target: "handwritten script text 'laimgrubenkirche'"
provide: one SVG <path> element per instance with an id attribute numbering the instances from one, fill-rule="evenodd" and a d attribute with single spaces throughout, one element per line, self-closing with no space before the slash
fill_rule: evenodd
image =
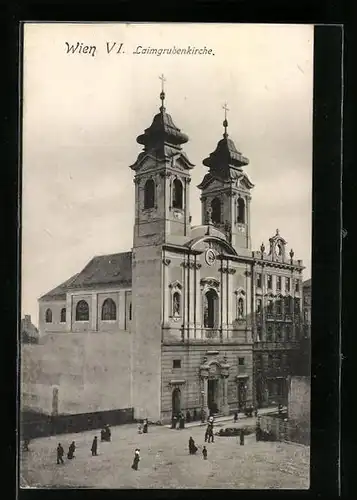
<path id="1" fill-rule="evenodd" d="M 140 55 L 153 55 L 157 56 L 166 55 L 215 55 L 212 48 L 209 48 L 205 46 L 199 47 L 189 45 L 185 47 L 179 47 L 175 45 L 174 46 L 162 48 L 141 45 L 137 45 L 126 52 L 123 42 L 107 41 L 102 48 L 103 52 L 106 54 L 112 54 L 121 55 L 125 54 Z M 65 45 L 66 54 L 88 55 L 93 57 L 100 52 L 99 47 L 81 42 L 68 43 L 66 40 Z"/>

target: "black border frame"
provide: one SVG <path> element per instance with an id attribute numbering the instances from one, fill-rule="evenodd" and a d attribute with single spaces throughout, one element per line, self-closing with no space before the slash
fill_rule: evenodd
<path id="1" fill-rule="evenodd" d="M 313 280 L 312 345 L 312 374 L 311 485 L 310 490 L 250 490 L 238 490 L 238 494 L 265 496 L 270 495 L 314 496 L 339 494 L 338 477 L 339 431 L 339 403 L 340 399 L 338 383 L 340 371 L 340 308 L 336 290 L 340 290 L 341 244 L 341 84 L 343 31 L 341 26 L 316 26 L 315 31 L 314 105 L 313 244 L 312 276 Z M 4 120 L 6 167 L 9 163 L 12 167 L 2 169 L 5 177 L 3 198 L 6 230 L 2 233 L 7 235 L 5 281 L 7 296 L 5 324 L 14 326 L 19 319 L 17 282 L 20 251 L 19 246 L 20 241 L 17 226 L 19 205 L 18 192 L 22 185 L 18 167 L 20 142 L 18 131 L 21 125 L 19 117 L 19 85 L 18 68 L 20 61 L 19 22 L 29 20 L 45 21 L 50 19 L 63 20 L 84 19 L 73 13 L 73 6 L 66 10 L 63 5 L 35 5 L 22 7 L 16 4 L 6 9 L 4 32 L 11 45 L 6 50 L 8 61 L 5 77 L 9 89 L 6 95 Z M 164 8 L 148 16 L 133 3 L 122 2 L 113 9 L 111 5 L 104 13 L 89 5 L 83 10 L 85 21 L 117 20 L 156 21 L 171 21 L 177 12 L 172 3 L 173 12 Z M 231 8 L 233 2 L 198 2 L 189 13 L 181 3 L 181 21 L 196 22 L 235 22 Z M 308 2 L 301 2 L 293 23 L 332 22 L 342 21 L 342 7 L 329 1 L 329 8 L 313 6 Z M 244 6 L 239 22 L 289 22 L 289 17 L 272 2 L 265 8 L 260 8 L 258 16 L 253 4 L 251 8 L 244 2 L 238 2 Z M 19 496 L 30 498 L 43 495 L 80 495 L 84 491 L 87 496 L 117 495 L 120 490 L 18 490 Z M 16 374 L 17 340 L 10 327 L 6 371 Z M 17 393 L 17 382 L 13 379 L 13 385 L 6 383 L 4 389 L 9 398 L 9 429 L 14 416 L 10 409 L 16 407 Z M 145 495 L 165 498 L 191 494 L 190 490 L 144 490 Z M 16 465 L 16 438 L 10 441 L 12 452 L 8 465 Z M 211 490 L 197 490 L 192 494 L 205 496 Z M 235 490 L 225 490 L 225 495 L 236 494 Z M 140 490 L 131 493 L 140 494 Z"/>

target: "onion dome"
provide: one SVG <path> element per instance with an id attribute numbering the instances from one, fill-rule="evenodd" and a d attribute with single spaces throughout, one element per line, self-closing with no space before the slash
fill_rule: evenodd
<path id="1" fill-rule="evenodd" d="M 174 123 L 171 116 L 167 113 L 164 104 L 165 94 L 162 90 L 160 97 L 162 104 L 160 108 L 160 112 L 156 114 L 150 127 L 145 129 L 144 133 L 137 137 L 137 142 L 145 146 L 145 150 L 155 149 L 153 150 L 161 149 L 165 144 L 173 146 L 178 149 L 181 149 L 181 144 L 187 143 L 189 139 L 187 135 L 182 132 Z"/>

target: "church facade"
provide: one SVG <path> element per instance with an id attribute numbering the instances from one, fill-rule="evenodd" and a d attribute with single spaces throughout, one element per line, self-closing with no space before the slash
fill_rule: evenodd
<path id="1" fill-rule="evenodd" d="M 144 148 L 132 166 L 135 190 L 135 215 L 132 250 L 124 253 L 94 257 L 82 271 L 39 299 L 40 332 L 62 335 L 80 334 L 97 335 L 106 332 L 130 337 L 130 396 L 135 418 L 148 418 L 154 421 L 169 421 L 173 413 L 181 410 L 199 413 L 213 411 L 224 414 L 252 405 L 262 406 L 287 400 L 287 388 L 290 360 L 298 348 L 302 327 L 301 309 L 303 264 L 301 260 L 295 260 L 293 250 L 288 253 L 287 244 L 278 231 L 270 238 L 268 249 L 263 244 L 257 252 L 251 249 L 251 210 L 253 184 L 246 172 L 249 160 L 238 151 L 227 132 L 228 122 L 224 121 L 224 133 L 215 150 L 202 163 L 209 169 L 198 187 L 201 193 L 201 225 L 192 227 L 190 211 L 191 172 L 194 166 L 182 148 L 189 139 L 175 124 L 165 108 L 165 95 L 162 91 L 160 109 L 150 126 L 136 140 Z"/>

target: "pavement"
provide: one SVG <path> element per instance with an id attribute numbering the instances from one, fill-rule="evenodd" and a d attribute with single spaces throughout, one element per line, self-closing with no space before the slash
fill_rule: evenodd
<path id="1" fill-rule="evenodd" d="M 310 448 L 305 446 L 278 442 L 256 442 L 254 434 L 246 436 L 244 446 L 239 445 L 239 437 L 215 437 L 214 443 L 204 443 L 204 429 L 199 425 L 175 431 L 164 426 L 149 426 L 149 433 L 138 435 L 137 424 L 127 424 L 120 426 L 112 427 L 112 442 L 99 444 L 97 457 L 91 457 L 90 448 L 96 431 L 88 431 L 73 434 L 34 439 L 30 444 L 30 452 L 21 452 L 20 456 L 21 488 L 89 488 L 190 489 L 231 489 L 309 489 L 309 470 Z M 61 441 L 66 453 L 69 445 L 74 439 L 77 447 L 74 460 L 66 460 L 63 465 L 56 465 L 56 446 Z M 138 471 L 132 471 L 131 466 L 135 448 L 140 448 L 141 459 Z M 199 449 L 195 456 L 188 455 L 188 440 L 191 435 Z M 254 418 L 242 418 L 238 424 L 250 425 Z M 205 444 L 208 451 L 208 460 L 203 460 L 202 449 Z"/>
<path id="2" fill-rule="evenodd" d="M 243 413 L 238 413 L 238 418 L 237 422 L 234 422 L 234 415 L 224 416 L 214 418 L 214 423 L 215 427 L 220 427 L 229 422 L 231 423 L 230 427 L 242 427 L 246 425 L 250 425 L 252 422 L 256 422 L 256 417 L 248 417 Z M 185 421 L 185 428 L 187 428 L 207 426 L 207 421 L 202 423 L 199 419 L 198 421 L 189 422 L 189 423 Z M 278 407 L 267 407 L 269 408 L 259 409 L 258 416 L 266 415 L 270 413 L 274 413 L 278 411 Z M 171 429 L 171 424 L 169 424 L 164 426 Z"/>

